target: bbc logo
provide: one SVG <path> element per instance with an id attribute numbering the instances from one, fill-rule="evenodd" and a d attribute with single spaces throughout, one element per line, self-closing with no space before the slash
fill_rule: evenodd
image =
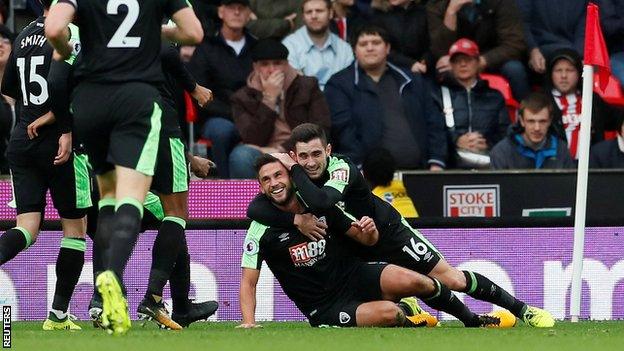
<path id="1" fill-rule="evenodd" d="M 11 306 L 2 306 L 2 348 L 11 348 Z"/>

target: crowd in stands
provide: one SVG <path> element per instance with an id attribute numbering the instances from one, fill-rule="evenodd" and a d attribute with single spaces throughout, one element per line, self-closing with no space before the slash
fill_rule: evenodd
<path id="1" fill-rule="evenodd" d="M 191 0 L 207 35 L 198 47 L 181 47 L 180 54 L 199 85 L 212 89 L 214 101 L 203 108 L 198 108 L 201 139 L 210 143 L 209 155 L 217 164 L 219 178 L 253 178 L 252 160 L 262 152 L 287 151 L 285 143 L 293 127 L 306 122 L 317 123 L 329 132 L 334 152 L 347 155 L 359 165 L 367 164 L 367 158 L 385 148 L 384 157 L 391 157 L 397 169 L 502 169 L 575 168 L 578 157 L 578 137 L 581 121 L 582 61 L 587 0 L 546 1 L 542 0 Z M 623 106 L 611 106 L 595 92 L 593 101 L 591 166 L 600 168 L 623 167 L 624 139 L 622 127 Z M 600 6 L 601 23 L 611 58 L 613 79 L 624 83 L 624 0 L 591 0 Z M 0 152 L 4 153 L 11 121 L 12 103 L 3 97 L 0 108 Z M 0 71 L 10 52 L 12 32 L 0 26 Z M 484 79 L 483 73 L 499 75 L 508 83 L 508 93 Z M 602 142 L 610 132 L 616 138 Z M 0 157 L 0 172 L 7 172 Z"/>

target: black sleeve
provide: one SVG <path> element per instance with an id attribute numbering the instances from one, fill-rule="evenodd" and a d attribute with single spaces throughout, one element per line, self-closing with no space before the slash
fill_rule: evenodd
<path id="1" fill-rule="evenodd" d="M 178 51 L 170 44 L 164 44 L 162 48 L 161 55 L 162 66 L 163 70 L 171 74 L 184 90 L 191 92 L 195 90 L 196 85 L 196 81 L 186 68 L 184 64 L 181 60 Z"/>
<path id="2" fill-rule="evenodd" d="M 326 186 L 320 188 L 316 186 L 308 176 L 304 169 L 300 165 L 296 164 L 291 168 L 291 174 L 294 182 L 301 197 L 309 209 L 313 212 L 323 212 L 332 208 L 342 198 L 342 194 L 334 188 Z"/>
<path id="3" fill-rule="evenodd" d="M 165 6 L 165 14 L 169 17 L 170 17 L 178 11 L 190 6 L 190 3 L 184 0 L 167 0 L 167 2 Z"/>
<path id="4" fill-rule="evenodd" d="M 1 85 L 2 87 L 2 94 L 6 95 L 16 100 L 20 100 L 19 91 L 18 92 L 19 86 L 18 75 L 17 71 L 16 60 L 14 56 L 14 49 L 10 54 L 5 70 Z"/>
<path id="5" fill-rule="evenodd" d="M 54 114 L 58 125 L 62 133 L 67 133 L 72 131 L 72 117 L 69 111 L 70 109 L 70 100 L 71 86 L 69 82 L 73 71 L 73 66 L 65 61 L 61 61 L 51 60 L 50 69 L 48 76 L 48 82 L 50 94 L 51 110 Z"/>
<path id="6" fill-rule="evenodd" d="M 346 215 L 346 213 L 336 206 L 334 206 L 327 211 L 327 218 L 328 232 L 341 234 L 345 234 L 350 228 L 351 224 L 354 220 Z"/>
<path id="7" fill-rule="evenodd" d="M 276 208 L 264 194 L 258 194 L 249 205 L 247 211 L 247 217 L 262 224 L 272 227 L 289 228 L 294 226 L 294 214 L 282 211 Z"/>

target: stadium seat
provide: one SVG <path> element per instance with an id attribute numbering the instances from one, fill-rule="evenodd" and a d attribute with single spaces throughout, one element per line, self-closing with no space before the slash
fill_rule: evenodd
<path id="1" fill-rule="evenodd" d="M 616 139 L 618 134 L 617 131 L 618 130 L 610 130 L 604 132 L 604 140 L 612 140 Z"/>
<path id="2" fill-rule="evenodd" d="M 500 75 L 485 73 L 480 74 L 481 79 L 488 81 L 490 87 L 499 91 L 503 95 L 510 119 L 511 122 L 514 123 L 516 119 L 517 111 L 519 107 L 519 103 L 514 99 L 510 85 L 506 78 Z"/>
<path id="3" fill-rule="evenodd" d="M 612 74 L 609 78 L 609 80 L 604 90 L 600 88 L 598 81 L 598 76 L 596 73 L 594 76 L 594 91 L 602 97 L 608 104 L 617 106 L 624 107 L 624 94 L 621 87 L 620 83 Z"/>

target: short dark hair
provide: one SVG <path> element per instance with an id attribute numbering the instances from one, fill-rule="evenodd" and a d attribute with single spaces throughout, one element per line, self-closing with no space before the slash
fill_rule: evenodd
<path id="1" fill-rule="evenodd" d="M 352 37 L 352 44 L 355 48 L 360 37 L 364 35 L 379 35 L 386 44 L 390 44 L 390 38 L 388 32 L 384 28 L 374 24 L 364 24 L 358 28 Z"/>
<path id="2" fill-rule="evenodd" d="M 320 0 L 323 1 L 326 5 L 328 10 L 331 10 L 332 8 L 332 0 Z M 311 1 L 317 1 L 315 0 L 303 0 L 301 4 L 301 9 L 303 10 L 305 4 Z"/>
<path id="3" fill-rule="evenodd" d="M 280 162 L 279 159 L 278 159 L 273 156 L 269 154 L 265 153 L 257 157 L 254 163 L 254 167 L 257 177 L 259 174 L 259 172 L 262 167 L 268 164 L 276 162 Z"/>
<path id="4" fill-rule="evenodd" d="M 43 6 L 45 10 L 46 9 L 49 9 L 51 7 L 52 3 L 55 0 L 39 0 Z"/>
<path id="5" fill-rule="evenodd" d="M 547 108 L 549 113 L 550 118 L 552 119 L 553 106 L 551 100 L 548 96 L 543 93 L 539 92 L 531 92 L 526 98 L 521 101 L 520 106 L 519 113 L 520 117 L 524 117 L 524 112 L 527 110 L 536 113 L 540 111 L 545 108 Z"/>
<path id="6" fill-rule="evenodd" d="M 373 188 L 379 186 L 386 186 L 390 184 L 394 177 L 394 173 L 396 169 L 396 162 L 394 158 L 388 150 L 383 148 L 378 148 L 369 153 L 363 162 L 362 169 L 365 179 L 370 183 Z"/>
<path id="7" fill-rule="evenodd" d="M 295 151 L 295 147 L 297 142 L 302 142 L 306 143 L 318 138 L 325 147 L 328 143 L 328 139 L 326 134 L 323 128 L 316 124 L 310 123 L 304 123 L 299 125 L 292 130 L 291 135 L 286 144 L 290 151 Z"/>

